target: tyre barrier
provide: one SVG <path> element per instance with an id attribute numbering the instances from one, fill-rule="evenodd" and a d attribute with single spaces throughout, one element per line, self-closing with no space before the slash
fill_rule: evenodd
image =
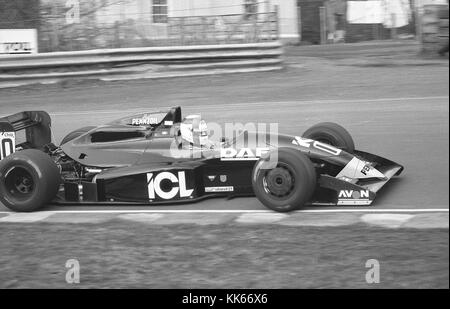
<path id="1" fill-rule="evenodd" d="M 0 55 L 0 87 L 34 83 L 49 83 L 69 79 L 98 79 L 107 80 L 174 77 L 246 72 L 269 71 L 282 69 L 282 45 L 278 42 L 270 42 L 266 43 L 217 45 L 187 46 L 159 47 L 129 48 L 94 50 L 71 52 L 58 52 L 29 55 Z"/>

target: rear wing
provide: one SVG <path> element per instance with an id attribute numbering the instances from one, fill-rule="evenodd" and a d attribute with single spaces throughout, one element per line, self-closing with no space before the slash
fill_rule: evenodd
<path id="1" fill-rule="evenodd" d="M 51 143 L 51 119 L 48 113 L 41 111 L 27 111 L 0 118 L 0 160 L 4 158 L 15 151 L 17 147 L 26 148 L 40 149 L 45 145 Z M 16 143 L 16 132 L 20 131 L 25 131 L 25 141 L 23 141 L 19 144 Z"/>

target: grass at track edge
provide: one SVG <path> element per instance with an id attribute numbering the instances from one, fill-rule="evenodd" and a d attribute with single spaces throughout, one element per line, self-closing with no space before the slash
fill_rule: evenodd
<path id="1" fill-rule="evenodd" d="M 206 226 L 188 225 L 152 225 L 116 220 L 100 224 L 19 224 L 7 223 L 0 225 L 0 288 L 449 288 L 449 229 L 418 230 L 414 229 L 387 229 L 356 225 L 341 227 L 293 227 L 274 225 L 247 225 L 231 224 Z M 77 259 L 80 264 L 81 284 L 71 286 L 65 282 L 66 270 L 65 264 L 68 259 Z M 365 279 L 368 269 L 365 264 L 368 259 L 377 259 L 380 264 L 380 284 L 367 284 Z"/>

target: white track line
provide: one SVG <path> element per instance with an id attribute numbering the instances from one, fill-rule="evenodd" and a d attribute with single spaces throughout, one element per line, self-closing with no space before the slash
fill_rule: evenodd
<path id="1" fill-rule="evenodd" d="M 75 214 L 80 213 L 100 214 L 143 213 L 277 213 L 270 210 L 152 210 L 148 209 L 142 210 L 128 210 L 124 209 L 122 210 L 64 210 L 44 211 L 36 212 L 42 214 Z M 449 212 L 449 209 L 443 209 L 441 209 L 340 209 L 300 210 L 292 212 L 290 213 L 422 213 Z M 0 214 L 13 214 L 13 212 L 2 211 Z"/>
<path id="2" fill-rule="evenodd" d="M 315 100 L 293 101 L 276 101 L 254 102 L 249 102 L 233 103 L 216 106 L 217 105 L 193 105 L 187 106 L 184 108 L 205 109 L 212 109 L 216 110 L 221 108 L 226 109 L 241 107 L 247 107 L 252 106 L 254 107 L 263 106 L 267 104 L 283 105 L 296 104 L 300 105 L 305 104 L 324 104 L 353 103 L 374 103 L 378 102 L 401 101 L 428 100 L 445 99 L 449 100 L 449 96 L 431 96 L 427 97 L 406 97 L 388 98 L 366 99 L 333 99 Z M 50 113 L 51 116 L 85 115 L 98 114 L 114 114 L 118 113 L 123 114 L 123 110 L 118 109 L 114 110 L 96 110 L 80 112 L 72 111 L 74 112 L 60 112 Z M 141 108 L 137 109 L 127 110 L 127 113 L 141 112 L 148 111 L 148 109 Z M 167 109 L 167 105 L 166 107 L 150 107 L 154 110 L 160 110 Z"/>

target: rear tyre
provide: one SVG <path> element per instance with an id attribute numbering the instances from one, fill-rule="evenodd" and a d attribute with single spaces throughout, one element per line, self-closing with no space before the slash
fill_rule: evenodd
<path id="1" fill-rule="evenodd" d="M 300 208 L 310 201 L 316 187 L 317 178 L 315 169 L 312 163 L 307 156 L 296 150 L 287 148 L 280 148 L 278 151 L 278 158 L 276 163 L 268 169 L 266 165 L 268 157 L 274 155 L 274 152 L 269 153 L 267 157 L 261 158 L 256 164 L 253 170 L 252 181 L 253 190 L 257 198 L 268 208 L 278 212 L 289 212 Z"/>
<path id="2" fill-rule="evenodd" d="M 82 135 L 91 130 L 95 128 L 95 126 L 86 126 L 71 132 L 64 137 L 60 144 L 60 146 L 61 146 Z"/>
<path id="3" fill-rule="evenodd" d="M 35 211 L 43 207 L 55 197 L 58 191 L 61 180 L 59 169 L 50 156 L 41 151 L 33 149 L 29 149 L 14 153 L 0 162 L 0 202 L 13 211 L 22 212 L 28 212 Z"/>
<path id="4" fill-rule="evenodd" d="M 335 123 L 329 122 L 323 122 L 315 125 L 305 131 L 302 137 L 311 139 L 316 140 L 341 149 L 350 153 L 353 153 L 355 149 L 354 141 L 350 134 L 346 129 L 339 125 Z"/>

